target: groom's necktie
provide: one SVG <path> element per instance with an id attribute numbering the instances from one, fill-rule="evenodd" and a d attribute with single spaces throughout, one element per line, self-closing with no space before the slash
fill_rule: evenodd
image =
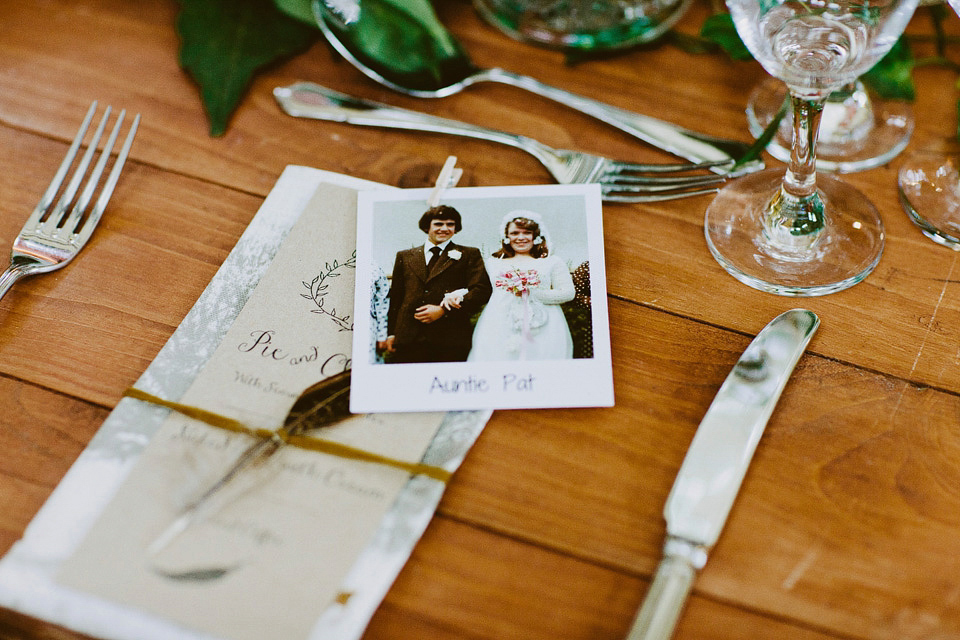
<path id="1" fill-rule="evenodd" d="M 439 258 L 441 251 L 441 247 L 435 246 L 430 249 L 431 254 L 432 254 L 427 264 L 427 275 L 429 276 L 439 260 Z"/>

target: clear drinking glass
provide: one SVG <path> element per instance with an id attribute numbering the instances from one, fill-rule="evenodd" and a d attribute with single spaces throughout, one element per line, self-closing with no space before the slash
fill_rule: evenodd
<path id="1" fill-rule="evenodd" d="M 770 169 L 737 179 L 720 191 L 705 213 L 705 233 L 709 249 L 724 268 L 741 281 L 759 289 L 783 295 L 803 296 L 820 295 L 842 290 L 862 280 L 876 265 L 883 250 L 883 225 L 877 210 L 862 193 L 836 178 L 816 174 L 816 146 L 819 123 L 826 100 L 830 93 L 852 82 L 879 60 L 893 45 L 912 16 L 918 0 L 726 0 L 740 37 L 754 56 L 770 74 L 787 83 L 793 114 L 793 136 L 790 160 L 786 169 Z"/>
<path id="2" fill-rule="evenodd" d="M 898 172 L 898 185 L 901 201 L 907 213 L 924 234 L 941 245 L 960 251 L 960 150 L 955 140 L 944 149 L 919 151 L 907 158 Z M 960 17 L 960 0 L 948 0 L 952 9 Z"/>
<path id="3" fill-rule="evenodd" d="M 654 40 L 671 27 L 683 15 L 691 0 L 474 0 L 474 7 L 486 20 L 515 39 L 556 48 L 592 50 L 616 49 Z"/>
<path id="4" fill-rule="evenodd" d="M 939 244 L 960 251 L 960 150 L 954 144 L 952 149 L 918 151 L 907 157 L 899 169 L 898 186 L 901 202 L 908 215 L 924 234 Z"/>

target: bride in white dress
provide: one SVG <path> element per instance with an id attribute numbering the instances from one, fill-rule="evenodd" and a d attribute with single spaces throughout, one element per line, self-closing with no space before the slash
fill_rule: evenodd
<path id="1" fill-rule="evenodd" d="M 574 298 L 575 287 L 566 263 L 549 253 L 547 231 L 539 214 L 531 211 L 517 210 L 505 215 L 500 228 L 503 234 L 501 248 L 484 262 L 494 290 L 476 325 L 468 361 L 537 360 L 568 359 L 572 357 L 573 345 L 570 331 L 560 305 Z"/>

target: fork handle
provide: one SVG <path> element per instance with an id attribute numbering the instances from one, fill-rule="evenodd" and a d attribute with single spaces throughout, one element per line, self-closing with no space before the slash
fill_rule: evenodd
<path id="1" fill-rule="evenodd" d="M 17 265 L 12 264 L 4 270 L 4 271 L 0 276 L 0 300 L 11 289 L 14 283 L 23 277 L 30 274 Z"/>
<path id="2" fill-rule="evenodd" d="M 286 87 L 279 87 L 274 90 L 274 96 L 284 111 L 292 116 L 369 126 L 448 134 L 496 142 L 524 150 L 538 158 L 543 159 L 543 145 L 537 141 L 526 137 L 362 99 L 343 94 L 310 82 L 298 82 Z"/>
<path id="3" fill-rule="evenodd" d="M 489 81 L 505 84 L 526 90 L 596 118 L 656 147 L 695 163 L 735 161 L 744 156 L 751 147 L 746 143 L 707 135 L 686 129 L 674 124 L 626 110 L 545 84 L 531 77 L 518 74 L 498 68 L 490 68 L 476 74 L 476 81 Z M 745 164 L 743 173 L 763 168 L 761 160 Z M 725 173 L 730 164 L 715 169 L 719 173 Z"/>

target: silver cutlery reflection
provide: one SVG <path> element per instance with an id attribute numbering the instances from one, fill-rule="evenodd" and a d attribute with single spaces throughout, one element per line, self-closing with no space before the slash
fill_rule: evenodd
<path id="1" fill-rule="evenodd" d="M 717 162 L 714 169 L 721 173 L 726 161 L 739 161 L 752 147 L 742 142 L 720 138 L 685 129 L 671 123 L 615 107 L 611 105 L 545 84 L 533 78 L 499 68 L 477 68 L 464 52 L 444 66 L 441 75 L 425 73 L 417 74 L 418 85 L 414 86 L 410 73 L 392 72 L 386 65 L 375 65 L 352 40 L 363 36 L 352 30 L 361 12 L 360 0 L 313 0 L 313 9 L 317 23 L 327 40 L 343 57 L 371 79 L 397 92 L 420 98 L 440 98 L 455 94 L 476 83 L 491 82 L 509 85 L 541 96 L 595 118 L 651 145 L 697 164 Z M 763 160 L 757 159 L 738 167 L 737 175 L 763 169 Z"/>
<path id="2" fill-rule="evenodd" d="M 681 466 L 664 508 L 667 532 L 662 561 L 626 640 L 667 640 L 671 636 L 697 573 L 705 564 L 709 552 L 718 539 L 768 420 L 796 364 L 819 325 L 819 319 L 812 311 L 794 308 L 773 319 L 750 343 L 722 385 L 701 422 Z"/>
<path id="3" fill-rule="evenodd" d="M 134 118 L 122 147 L 92 209 L 88 208 L 94 196 L 125 117 L 125 111 L 121 111 L 97 161 L 90 173 L 82 192 L 80 187 L 94 157 L 112 109 L 107 107 L 86 151 L 77 165 L 69 182 L 60 194 L 61 187 L 82 143 L 97 107 L 95 100 L 90 107 L 78 132 L 53 179 L 13 243 L 10 266 L 0 275 L 0 298 L 22 277 L 49 272 L 63 267 L 79 253 L 94 231 L 112 194 L 132 144 L 140 119 L 139 113 Z M 51 209 L 59 192 L 60 197 Z"/>
<path id="4" fill-rule="evenodd" d="M 733 160 L 695 164 L 632 164 L 582 152 L 552 148 L 531 138 L 352 97 L 309 82 L 300 82 L 289 86 L 275 88 L 274 95 L 283 110 L 291 116 L 324 120 L 359 125 L 451 134 L 501 143 L 525 151 L 540 161 L 559 184 L 601 183 L 605 201 L 635 203 L 662 201 L 717 192 L 717 185 L 726 180 L 720 175 L 685 173 L 697 170 L 733 166 Z"/>

